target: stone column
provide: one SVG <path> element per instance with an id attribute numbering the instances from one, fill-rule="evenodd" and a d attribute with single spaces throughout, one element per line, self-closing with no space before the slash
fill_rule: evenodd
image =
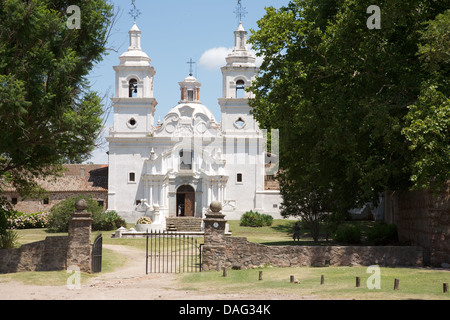
<path id="1" fill-rule="evenodd" d="M 91 234 L 92 220 L 91 215 L 87 210 L 87 204 L 84 199 L 80 199 L 75 203 L 76 211 L 71 216 L 69 220 L 68 241 L 67 264 L 67 268 L 73 265 L 79 267 L 81 272 L 91 272 Z"/>
<path id="2" fill-rule="evenodd" d="M 213 270 L 221 270 L 226 265 L 226 245 L 227 241 L 225 238 L 225 227 L 227 222 L 224 218 L 225 216 L 220 212 L 222 208 L 222 204 L 217 201 L 213 201 L 205 215 L 204 224 L 204 243 L 202 261 L 202 266 L 204 271 Z"/>
<path id="3" fill-rule="evenodd" d="M 206 218 L 204 220 L 204 241 L 205 245 L 222 245 L 224 241 L 225 233 L 225 228 L 227 220 L 224 219 L 225 215 L 221 213 L 222 206 L 221 202 L 217 201 L 213 201 L 210 205 L 208 212 L 205 214 Z"/>

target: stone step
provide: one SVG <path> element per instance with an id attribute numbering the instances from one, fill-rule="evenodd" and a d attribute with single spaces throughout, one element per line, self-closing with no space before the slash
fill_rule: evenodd
<path id="1" fill-rule="evenodd" d="M 172 230 L 181 231 L 193 231 L 197 232 L 201 231 L 202 219 L 203 218 L 189 217 L 173 217 L 171 218 L 166 218 L 166 220 L 167 230 L 174 231 Z"/>

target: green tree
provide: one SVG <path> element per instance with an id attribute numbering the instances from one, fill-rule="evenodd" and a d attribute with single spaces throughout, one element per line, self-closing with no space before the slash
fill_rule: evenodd
<path id="1" fill-rule="evenodd" d="M 437 17 L 448 9 L 450 1 L 414 0 L 379 0 L 376 4 L 381 8 L 381 29 L 369 29 L 367 8 L 374 3 L 367 0 L 296 0 L 279 9 L 267 8 L 266 14 L 258 23 L 258 30 L 252 32 L 249 41 L 264 59 L 259 76 L 250 89 L 256 96 L 250 102 L 255 117 L 263 127 L 280 128 L 280 185 L 283 198 L 283 215 L 298 215 L 307 204 L 304 200 L 312 197 L 318 210 L 340 213 L 368 201 L 376 202 L 381 192 L 388 189 L 405 189 L 413 186 L 413 159 L 423 156 L 413 152 L 402 130 L 417 118 L 414 109 L 408 108 L 418 102 L 425 85 L 438 76 L 426 66 L 445 65 L 439 59 L 448 59 L 449 46 L 430 29 Z M 428 178 L 419 180 L 429 187 L 430 177 L 441 175 L 443 180 L 450 178 L 448 163 L 442 161 L 438 166 L 430 165 L 427 170 Z M 444 142 L 446 126 L 441 130 L 437 146 L 441 158 L 448 152 L 448 139 Z M 442 90 L 448 82 L 439 84 L 440 100 L 448 99 L 450 92 Z M 440 68 L 439 79 L 450 79 L 448 68 Z M 442 110 L 446 104 L 436 103 L 437 109 Z M 448 24 L 440 22 L 441 29 L 448 28 Z M 438 55 L 435 50 L 438 42 L 441 47 Z"/>
<path id="2" fill-rule="evenodd" d="M 450 60 L 450 9 L 439 15 L 428 23 L 426 28 L 421 34 L 418 54 L 422 64 L 422 69 L 430 75 L 424 80 L 420 94 L 416 102 L 408 107 L 409 111 L 405 118 L 406 124 L 402 131 L 408 141 L 412 156 L 411 180 L 416 188 L 426 188 L 431 187 L 435 191 L 439 190 L 449 177 L 450 167 Z"/>
<path id="3" fill-rule="evenodd" d="M 0 11 L 0 185 L 0 189 L 6 185 L 12 184 L 24 196 L 38 189 L 34 178 L 59 172 L 63 161 L 80 161 L 86 159 L 92 151 L 102 126 L 103 107 L 101 99 L 97 93 L 90 90 L 87 75 L 96 63 L 100 61 L 105 53 L 108 32 L 113 16 L 113 7 L 104 0 L 81 1 L 45 0 L 22 1 L 18 0 L 0 0 Z M 80 9 L 80 29 L 73 28 L 67 23 L 73 12 L 66 12 L 69 5 L 77 5 Z"/>

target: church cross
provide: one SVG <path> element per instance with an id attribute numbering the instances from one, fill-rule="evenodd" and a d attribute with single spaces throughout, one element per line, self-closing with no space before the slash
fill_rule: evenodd
<path id="1" fill-rule="evenodd" d="M 129 11 L 129 15 L 134 18 L 134 22 L 136 22 L 137 18 L 139 17 L 141 13 L 139 9 L 138 10 L 135 4 L 135 0 L 132 0 L 132 4 L 133 8 Z"/>
<path id="2" fill-rule="evenodd" d="M 248 12 L 247 12 L 245 7 L 242 6 L 241 0 L 238 0 L 237 7 L 236 5 L 236 10 L 233 12 L 235 13 L 237 18 L 239 19 L 239 23 L 242 22 L 242 18 L 245 17 Z"/>
<path id="3" fill-rule="evenodd" d="M 189 62 L 186 63 L 189 64 L 190 64 L 190 71 L 189 75 L 192 76 L 193 74 L 193 65 L 197 62 L 193 62 L 192 59 L 191 57 Z"/>

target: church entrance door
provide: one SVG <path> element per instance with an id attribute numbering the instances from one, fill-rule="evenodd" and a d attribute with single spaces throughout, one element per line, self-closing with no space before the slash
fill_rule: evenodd
<path id="1" fill-rule="evenodd" d="M 176 197 L 177 203 L 177 216 L 187 216 L 194 217 L 195 209 L 195 191 L 193 187 L 188 185 L 183 185 L 178 188 Z"/>

